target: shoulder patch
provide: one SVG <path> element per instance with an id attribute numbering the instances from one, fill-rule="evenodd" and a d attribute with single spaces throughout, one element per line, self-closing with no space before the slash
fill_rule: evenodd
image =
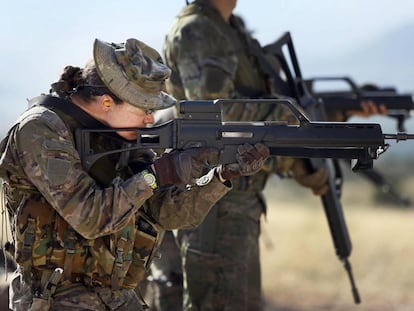
<path id="1" fill-rule="evenodd" d="M 47 162 L 47 176 L 49 180 L 49 184 L 52 186 L 59 186 L 65 183 L 66 181 L 67 176 L 69 172 L 71 165 L 70 161 L 62 159 L 53 158 L 49 158 Z"/>

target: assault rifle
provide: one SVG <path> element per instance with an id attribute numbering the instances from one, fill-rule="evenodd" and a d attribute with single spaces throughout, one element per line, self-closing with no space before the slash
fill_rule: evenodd
<path id="1" fill-rule="evenodd" d="M 414 104 L 412 94 L 399 94 L 395 87 L 381 88 L 374 85 L 369 85 L 358 87 L 354 80 L 349 77 L 314 77 L 309 79 L 304 80 L 306 87 L 312 95 L 318 100 L 323 102 L 323 108 L 328 116 L 339 112 L 346 116 L 348 111 L 352 111 L 361 110 L 361 101 L 371 101 L 378 105 L 384 105 L 387 109 L 387 116 L 396 119 L 397 123 L 397 130 L 400 132 L 405 132 L 405 122 L 412 114 L 414 110 Z M 378 188 L 383 193 L 387 195 L 391 198 L 398 204 L 406 207 L 411 205 L 411 201 L 398 192 L 393 185 L 387 181 L 386 177 L 380 172 L 374 168 L 371 170 L 365 170 L 358 173 L 366 178 Z M 328 85 L 337 85 L 338 83 L 342 84 L 342 90 L 330 91 Z M 322 85 L 326 89 L 320 89 Z"/>
<path id="2" fill-rule="evenodd" d="M 259 64 L 263 72 L 267 74 L 275 89 L 278 89 L 297 100 L 302 108 L 310 115 L 311 120 L 316 121 L 327 121 L 326 105 L 309 91 L 302 75 L 290 33 L 286 31 L 277 41 L 262 48 L 263 53 L 275 57 L 281 67 L 277 73 L 268 62 L 266 57 L 257 53 L 259 58 Z M 352 246 L 345 220 L 340 199 L 342 191 L 343 177 L 340 165 L 337 158 L 327 159 L 329 157 L 321 157 L 322 159 L 311 159 L 307 160 L 310 172 L 315 171 L 321 167 L 325 168 L 328 173 L 328 182 L 329 188 L 328 192 L 321 197 L 322 202 L 329 226 L 337 256 L 344 263 L 344 267 L 348 274 L 351 283 L 352 291 L 355 303 L 360 303 L 360 297 L 354 281 L 350 264 L 348 260 L 352 250 Z"/>
<path id="3" fill-rule="evenodd" d="M 388 116 L 396 119 L 398 131 L 405 131 L 404 124 L 405 120 L 409 118 L 414 108 L 414 102 L 411 94 L 399 94 L 395 88 L 379 88 L 375 86 L 363 87 L 358 87 L 356 83 L 349 77 L 315 77 L 310 79 L 306 79 L 305 83 L 312 95 L 324 102 L 325 109 L 328 114 L 334 113 L 339 111 L 346 115 L 347 111 L 361 109 L 361 101 L 371 101 L 378 105 L 382 104 L 387 108 Z M 341 83 L 345 85 L 346 89 L 333 91 L 325 90 L 319 91 L 317 87 L 322 85 L 326 87 L 334 83 Z"/>
<path id="4" fill-rule="evenodd" d="M 352 169 L 356 170 L 365 169 L 373 167 L 373 160 L 377 159 L 390 146 L 385 141 L 390 139 L 400 141 L 414 138 L 414 134 L 383 134 L 380 124 L 370 123 L 324 122 L 311 122 L 304 111 L 297 104 L 294 99 L 230 99 L 183 101 L 179 103 L 181 117 L 153 127 L 143 128 L 115 128 L 77 129 L 76 134 L 76 143 L 85 169 L 89 170 L 94 163 L 100 158 L 111 154 L 143 148 L 184 150 L 189 148 L 200 147 L 214 148 L 220 151 L 219 164 L 235 163 L 237 147 L 241 144 L 248 143 L 253 145 L 259 142 L 269 147 L 272 156 L 286 156 L 302 158 L 322 158 L 349 159 L 353 160 Z M 284 121 L 242 122 L 234 121 L 222 122 L 223 105 L 242 104 L 249 104 L 285 105 L 298 120 L 298 124 L 292 125 Z M 102 152 L 97 152 L 92 148 L 90 134 L 96 134 L 115 133 L 120 131 L 133 131 L 137 133 L 137 141 L 129 141 L 123 148 Z"/>

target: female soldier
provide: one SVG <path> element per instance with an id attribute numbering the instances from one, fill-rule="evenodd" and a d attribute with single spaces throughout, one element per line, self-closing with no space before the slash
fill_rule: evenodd
<path id="1" fill-rule="evenodd" d="M 125 44 L 110 44 L 96 39 L 94 45 L 94 59 L 82 69 L 70 66 L 66 67 L 59 81 L 52 84 L 52 95 L 39 97 L 31 101 L 31 107 L 22 114 L 1 144 L 0 177 L 4 179 L 7 198 L 6 206 L 13 220 L 13 241 L 6 246 L 19 265 L 10 287 L 10 308 L 16 310 L 138 310 L 141 303 L 134 290 L 148 267 L 166 230 L 198 225 L 215 202 L 228 192 L 230 186 L 225 176 L 234 176 L 234 166 L 239 174 L 251 174 L 259 170 L 269 151 L 265 146 L 243 146 L 239 148 L 238 162 L 219 170 L 214 169 L 210 182 L 202 187 L 194 183 L 204 172 L 204 165 L 217 152 L 200 148 L 171 152 L 158 158 L 151 149 L 126 151 L 125 146 L 130 147 L 137 135 L 135 131 L 124 130 L 113 133 L 102 131 L 112 128 L 134 128 L 145 127 L 153 122 L 152 111 L 169 107 L 176 101 L 161 90 L 170 73 L 157 52 L 136 39 L 128 39 Z M 76 135 L 82 127 L 97 130 L 89 135 L 90 150 L 105 155 L 93 162 L 85 161 L 80 136 Z M 118 152 L 104 153 L 112 150 L 124 150 Z"/>

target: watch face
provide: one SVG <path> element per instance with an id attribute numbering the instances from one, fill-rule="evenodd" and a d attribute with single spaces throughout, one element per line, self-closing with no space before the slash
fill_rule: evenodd
<path id="1" fill-rule="evenodd" d="M 151 188 L 155 188 L 157 186 L 156 181 L 156 179 L 154 175 L 150 173 L 147 173 L 143 175 L 144 179 Z"/>
<path id="2" fill-rule="evenodd" d="M 206 175 L 202 176 L 201 177 L 197 179 L 196 184 L 199 186 L 203 186 L 208 184 L 211 180 L 210 175 L 209 177 L 206 173 Z"/>
<path id="3" fill-rule="evenodd" d="M 202 176 L 196 180 L 196 185 L 199 186 L 204 186 L 211 182 L 214 176 L 215 169 L 211 169 L 208 173 L 203 176 Z"/>

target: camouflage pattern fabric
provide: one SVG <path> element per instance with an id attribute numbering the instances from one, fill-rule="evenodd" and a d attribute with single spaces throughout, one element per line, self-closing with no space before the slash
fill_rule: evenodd
<path id="1" fill-rule="evenodd" d="M 114 292 L 107 288 L 91 288 L 81 284 L 77 283 L 61 286 L 56 292 L 53 299 L 49 301 L 39 298 L 34 299 L 24 291 L 19 280 L 22 276 L 17 273 L 11 284 L 11 289 L 13 299 L 10 306 L 13 310 L 22 311 L 33 311 L 37 310 L 42 311 L 48 310 L 53 311 L 70 311 L 74 310 L 91 311 L 106 311 L 110 310 L 129 311 L 137 311 L 144 310 L 142 306 L 142 302 L 133 290 L 122 290 Z"/>
<path id="2" fill-rule="evenodd" d="M 263 203 L 258 196 L 235 191 L 231 197 L 225 197 L 215 206 L 217 213 L 215 221 L 214 240 L 213 249 L 206 252 L 203 246 L 204 236 L 203 228 L 189 232 L 181 232 L 187 239 L 183 239 L 182 249 L 187 249 L 183 266 L 185 283 L 184 290 L 184 310 L 262 310 L 260 261 L 259 256 L 259 239 L 260 229 L 259 212 L 255 219 L 241 212 L 232 214 L 237 205 L 243 206 L 243 210 L 250 208 L 257 212 L 262 211 Z"/>
<path id="3" fill-rule="evenodd" d="M 160 246 L 160 254 L 159 258 L 155 258 L 151 266 L 150 275 L 145 282 L 141 282 L 140 289 L 144 291 L 144 300 L 149 306 L 151 310 L 160 310 L 179 311 L 183 310 L 182 302 L 183 292 L 182 284 L 183 278 L 180 250 L 177 244 L 174 236 L 171 231 L 167 231 Z"/>
<path id="4" fill-rule="evenodd" d="M 130 104 L 144 109 L 157 110 L 173 106 L 176 100 L 164 92 L 165 84 L 165 80 L 170 76 L 170 69 L 162 63 L 161 55 L 154 49 L 142 42 L 136 39 L 128 39 L 125 43 L 119 44 L 113 44 L 96 39 L 94 45 L 94 58 L 97 70 L 105 85 L 121 98 Z"/>
<path id="5" fill-rule="evenodd" d="M 179 311 L 182 310 L 182 302 L 183 290 L 182 286 L 183 278 L 180 250 L 172 231 L 166 231 L 163 238 L 158 256 L 154 260 L 151 266 L 148 277 L 142 281 L 136 291 L 144 297 L 144 301 L 148 304 L 150 311 L 159 310 Z M 178 113 L 176 106 L 166 109 L 154 111 L 154 125 L 158 125 L 176 118 Z M 168 274 L 164 274 L 166 271 Z"/>
<path id="6" fill-rule="evenodd" d="M 219 201 L 201 225 L 193 230 L 180 230 L 184 277 L 184 300 L 185 310 L 262 310 L 259 249 L 260 217 L 265 212 L 266 206 L 261 194 L 268 178 L 277 168 L 275 159 L 270 159 L 262 171 L 255 175 L 234 181 L 233 190 Z M 257 98 L 269 96 L 271 89 L 269 82 L 259 68 L 251 50 L 252 38 L 239 17 L 232 15 L 229 24 L 224 21 L 219 13 L 209 6 L 207 1 L 196 0 L 182 10 L 179 14 L 166 38 L 164 49 L 165 62 L 173 71 L 167 83 L 167 90 L 179 99 L 253 98 Z M 226 120 L 279 120 L 282 112 L 277 108 L 272 108 L 256 105 L 226 107 L 225 116 Z M 164 271 L 164 275 L 169 275 L 169 271 Z"/>
<path id="7" fill-rule="evenodd" d="M 41 106 L 34 106 L 23 113 L 1 144 L 0 175 L 7 183 L 12 195 L 8 203 L 9 211 L 18 215 L 14 224 L 16 253 L 15 257 L 24 276 L 18 288 L 27 283 L 25 296 L 31 297 L 35 288 L 43 288 L 45 272 L 52 271 L 57 267 L 64 268 L 65 282 L 84 283 L 85 277 L 99 287 L 110 288 L 115 294 L 118 287 L 134 288 L 158 247 L 155 241 L 150 248 L 138 246 L 146 243 L 144 237 L 150 240 L 154 230 L 159 231 L 193 227 L 199 224 L 215 202 L 230 190 L 215 177 L 208 185 L 201 187 L 195 186 L 190 190 L 173 186 L 153 191 L 146 182 L 140 172 L 151 163 L 155 154 L 150 150 L 139 150 L 135 152 L 105 157 L 92 167 L 90 173 L 84 171 L 74 143 L 74 129 L 80 126 L 73 117 Z M 98 135 L 92 138 L 92 145 L 110 149 L 120 142 Z M 68 249 L 72 250 L 70 270 L 67 267 Z M 143 224 L 145 230 L 140 230 L 140 223 L 143 218 L 148 221 Z M 13 307 L 18 310 L 21 301 Z M 155 226 L 147 225 L 149 220 Z"/>
<path id="8" fill-rule="evenodd" d="M 248 49 L 248 43 L 249 37 L 247 31 L 242 33 L 224 21 L 220 15 L 205 3 L 195 1 L 180 13 L 167 36 L 164 47 L 164 54 L 166 63 L 172 70 L 170 79 L 166 81 L 168 91 L 178 99 L 205 99 L 253 97 L 268 95 L 268 85 Z M 239 22 L 237 17 L 233 15 L 233 20 Z"/>

